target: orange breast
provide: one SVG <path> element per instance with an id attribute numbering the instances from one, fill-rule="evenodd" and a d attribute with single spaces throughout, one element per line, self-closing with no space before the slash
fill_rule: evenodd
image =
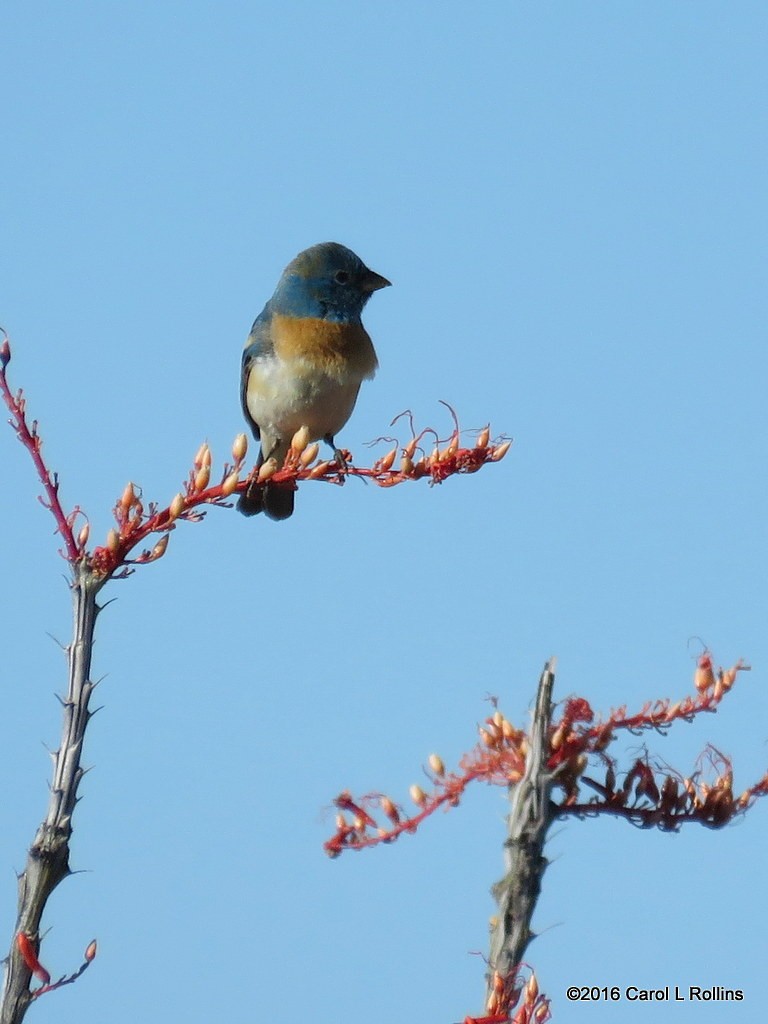
<path id="1" fill-rule="evenodd" d="M 272 338 L 277 356 L 287 362 L 300 362 L 311 368 L 328 376 L 344 380 L 352 376 L 360 380 L 373 377 L 378 364 L 372 341 L 362 325 L 336 323 L 317 318 L 298 318 L 275 314 L 272 323 Z"/>

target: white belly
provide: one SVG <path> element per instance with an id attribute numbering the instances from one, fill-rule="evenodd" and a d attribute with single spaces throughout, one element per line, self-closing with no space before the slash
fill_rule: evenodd
<path id="1" fill-rule="evenodd" d="M 353 410 L 361 382 L 359 378 L 351 377 L 343 381 L 317 372 L 297 373 L 295 362 L 289 369 L 282 361 L 272 358 L 256 360 L 251 368 L 247 391 L 247 404 L 249 413 L 260 429 L 262 436 L 262 447 L 266 455 L 277 445 L 283 456 L 294 433 L 302 427 L 307 427 L 312 440 L 319 440 L 328 435 L 334 436 L 347 422 Z M 280 458 L 280 451 L 274 451 L 275 456 Z"/>

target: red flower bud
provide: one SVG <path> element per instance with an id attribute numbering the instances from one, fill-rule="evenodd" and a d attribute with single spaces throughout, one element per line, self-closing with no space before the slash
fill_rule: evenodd
<path id="1" fill-rule="evenodd" d="M 26 965 L 36 978 L 41 981 L 43 985 L 48 985 L 51 979 L 48 971 L 41 965 L 31 939 L 24 933 L 20 931 L 17 935 L 17 946 Z"/>

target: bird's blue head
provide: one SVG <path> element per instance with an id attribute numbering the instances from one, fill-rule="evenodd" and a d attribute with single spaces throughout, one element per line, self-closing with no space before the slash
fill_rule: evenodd
<path id="1" fill-rule="evenodd" d="M 308 248 L 295 257 L 283 272 L 270 303 L 273 311 L 290 316 L 319 318 L 342 323 L 359 323 L 363 308 L 374 291 L 390 285 L 388 280 L 368 268 L 354 252 L 338 243 L 326 242 Z"/>

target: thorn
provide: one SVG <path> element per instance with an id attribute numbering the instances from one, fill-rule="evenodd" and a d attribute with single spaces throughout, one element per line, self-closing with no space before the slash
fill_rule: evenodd
<path id="1" fill-rule="evenodd" d="M 68 654 L 69 650 L 69 645 L 65 645 L 60 641 L 52 634 L 50 632 L 46 632 L 45 636 L 47 636 L 64 652 Z"/>

